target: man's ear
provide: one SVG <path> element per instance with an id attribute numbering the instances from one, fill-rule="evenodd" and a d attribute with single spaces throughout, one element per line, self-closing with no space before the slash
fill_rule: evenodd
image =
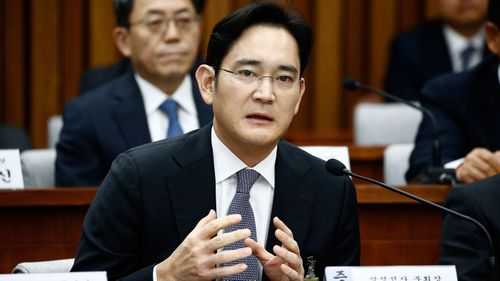
<path id="1" fill-rule="evenodd" d="M 209 105 L 213 104 L 213 97 L 215 90 L 215 73 L 214 68 L 210 66 L 205 64 L 201 64 L 198 68 L 195 75 L 197 80 L 200 92 L 205 103 Z"/>
<path id="2" fill-rule="evenodd" d="M 115 27 L 112 34 L 116 45 L 121 54 L 126 57 L 130 57 L 131 54 L 130 37 L 128 29 L 124 27 Z"/>
<path id="3" fill-rule="evenodd" d="M 490 51 L 494 54 L 498 56 L 500 55 L 500 32 L 499 27 L 491 22 L 487 22 L 485 26 L 486 33 L 486 37 L 487 45 Z"/>

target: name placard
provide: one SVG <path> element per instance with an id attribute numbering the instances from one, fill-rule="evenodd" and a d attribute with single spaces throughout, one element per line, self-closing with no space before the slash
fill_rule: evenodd
<path id="1" fill-rule="evenodd" d="M 0 281 L 107 281 L 106 272 L 102 271 L 103 272 L 83 272 L 61 273 L 48 273 L 26 274 L 0 274 Z"/>
<path id="2" fill-rule="evenodd" d="M 4 150 L 0 150 L 0 189 L 24 188 L 23 178 L 22 174 L 20 158 L 19 149 L 6 149 Z"/>
<path id="3" fill-rule="evenodd" d="M 362 266 L 358 267 L 354 266 L 350 267 L 326 267 L 324 281 L 457 281 L 457 277 L 456 270 L 454 265 L 447 265 L 445 266 Z"/>

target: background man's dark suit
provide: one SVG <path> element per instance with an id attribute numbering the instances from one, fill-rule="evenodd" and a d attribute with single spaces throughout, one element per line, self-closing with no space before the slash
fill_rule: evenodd
<path id="1" fill-rule="evenodd" d="M 153 266 L 168 257 L 192 230 L 200 219 L 208 214 L 209 210 L 216 208 L 214 167 L 210 136 L 211 126 L 205 126 L 199 130 L 176 139 L 160 141 L 135 148 L 119 156 L 113 164 L 110 172 L 102 184 L 84 221 L 84 229 L 73 270 L 77 271 L 106 269 L 110 281 L 125 275 L 124 280 L 151 280 Z M 279 141 L 277 154 L 275 191 L 271 217 L 278 216 L 292 231 L 300 249 L 303 260 L 308 256 L 313 256 L 318 261 L 316 268 L 321 281 L 325 265 L 359 265 L 359 232 L 355 190 L 349 178 L 333 176 L 326 171 L 324 161 L 315 158 L 284 141 Z M 270 253 L 273 245 L 281 244 L 274 236 L 275 226 L 270 222 L 266 248 Z M 345 214 L 354 214 L 350 218 Z"/>
<path id="2" fill-rule="evenodd" d="M 128 71 L 127 73 L 110 82 L 67 103 L 64 112 L 63 120 L 64 124 L 57 147 L 56 172 L 56 186 L 94 186 L 99 185 L 109 169 L 114 158 L 120 153 L 128 149 L 151 141 L 144 105 L 140 91 L 132 71 Z M 212 121 L 213 115 L 211 108 L 204 103 L 199 93 L 196 79 L 192 75 L 192 88 L 200 127 Z"/>
<path id="3" fill-rule="evenodd" d="M 408 100 L 418 100 L 421 90 L 425 83 L 431 79 L 445 73 L 452 72 L 452 64 L 448 48 L 443 31 L 443 23 L 439 21 L 425 23 L 411 31 L 399 35 L 393 40 L 391 48 L 389 61 L 384 88 L 387 92 Z M 483 58 L 490 54 L 489 50 L 485 47 L 483 50 Z"/>
<path id="4" fill-rule="evenodd" d="M 490 254 L 488 241 L 484 233 L 477 226 L 451 215 L 445 215 L 442 226 L 442 231 L 439 264 L 452 264 L 456 265 L 459 281 L 478 281 L 489 280 L 489 267 L 488 258 Z M 498 247 L 500 244 L 500 206 L 499 202 L 500 196 L 500 174 L 492 177 L 466 185 L 462 187 L 452 189 L 448 195 L 445 204 L 447 207 L 467 215 L 481 222 L 489 231 L 496 249 L 495 255 L 497 259 L 496 272 L 499 272 L 498 258 L 500 257 Z"/>
<path id="5" fill-rule="evenodd" d="M 492 56 L 470 71 L 457 74 L 449 74 L 441 76 L 429 82 L 424 88 L 421 95 L 421 102 L 423 106 L 433 112 L 437 120 L 441 145 L 442 164 L 464 157 L 474 148 L 483 147 L 493 151 L 500 150 L 500 87 L 498 79 L 498 57 Z M 432 165 L 432 136 L 433 128 L 429 118 L 424 115 L 417 134 L 415 146 L 410 158 L 410 166 L 405 178 L 410 181 L 427 167 Z"/>
<path id="6" fill-rule="evenodd" d="M 127 58 L 122 58 L 115 63 L 111 65 L 89 69 L 83 72 L 80 79 L 80 94 L 82 94 L 93 90 L 126 73 L 133 70 L 131 61 Z"/>

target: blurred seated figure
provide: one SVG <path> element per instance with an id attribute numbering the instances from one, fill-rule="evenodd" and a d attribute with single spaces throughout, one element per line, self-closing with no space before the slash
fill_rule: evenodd
<path id="1" fill-rule="evenodd" d="M 128 72 L 133 70 L 132 65 L 129 59 L 125 58 L 121 58 L 119 61 L 114 64 L 107 66 L 92 68 L 85 71 L 83 73 L 80 80 L 80 95 L 90 91 L 95 89 L 104 84 Z"/>
<path id="2" fill-rule="evenodd" d="M 454 174 L 458 180 L 467 183 L 486 178 L 500 173 L 500 71 L 499 67 L 500 47 L 500 13 L 499 0 L 491 0 L 489 8 L 489 21 L 485 25 L 488 47 L 495 55 L 487 59 L 472 70 L 456 74 L 447 74 L 430 81 L 424 88 L 420 97 L 422 105 L 435 115 L 441 147 L 441 163 L 446 168 L 456 169 Z M 415 147 L 410 158 L 410 167 L 406 175 L 407 180 L 425 182 L 424 178 L 420 177 L 426 169 L 432 165 L 433 144 L 433 126 L 428 116 L 424 116 L 419 128 L 415 143 Z"/>
<path id="3" fill-rule="evenodd" d="M 490 246 L 484 232 L 476 225 L 450 214 L 445 214 L 442 224 L 442 229 L 439 260 L 439 264 L 452 265 L 456 266 L 459 281 L 470 281 L 499 280 L 498 272 L 500 267 L 498 261 L 500 254 L 498 246 L 500 245 L 500 204 L 497 203 L 500 198 L 500 174 L 487 179 L 452 189 L 449 193 L 445 201 L 445 206 L 475 219 L 485 226 L 491 236 L 493 244 L 496 248 L 494 254 L 497 260 L 495 270 L 498 273 L 494 279 L 490 279 L 491 269 L 489 262 L 490 252 Z"/>
<path id="4" fill-rule="evenodd" d="M 211 107 L 203 103 L 194 74 L 197 67 L 196 60 L 201 34 L 201 17 L 204 1 L 198 0 L 167 1 L 163 0 L 112 0 L 118 23 L 112 34 L 116 44 L 123 56 L 129 58 L 132 66 L 126 72 L 126 61 L 100 72 L 111 76 L 124 70 L 122 75 L 68 102 L 65 107 L 63 117 L 63 126 L 56 149 L 56 186 L 96 186 L 100 184 L 117 155 L 133 147 L 154 141 L 175 137 L 196 129 L 210 122 L 213 116 Z"/>
<path id="5" fill-rule="evenodd" d="M 438 0 L 440 11 L 440 20 L 427 22 L 408 32 L 398 35 L 392 42 L 384 87 L 387 92 L 408 100 L 418 100 L 419 93 L 426 82 L 439 75 L 450 72 L 459 72 L 473 67 L 489 54 L 485 46 L 483 26 L 486 19 L 487 0 Z"/>
<path id="6" fill-rule="evenodd" d="M 9 125 L 0 125 L 0 149 L 18 149 L 21 151 L 31 148 L 31 144 L 27 134 L 24 129 L 17 126 Z"/>

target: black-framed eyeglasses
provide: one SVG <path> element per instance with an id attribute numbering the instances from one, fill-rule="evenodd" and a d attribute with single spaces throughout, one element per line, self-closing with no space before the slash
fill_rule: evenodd
<path id="1" fill-rule="evenodd" d="M 170 22 L 172 21 L 179 32 L 186 33 L 192 30 L 194 25 L 199 19 L 199 15 L 191 13 L 185 13 L 171 17 L 164 14 L 158 13 L 153 14 L 148 14 L 143 18 L 135 22 L 130 23 L 130 27 L 138 25 L 144 25 L 151 33 L 156 34 L 164 34 L 168 29 Z"/>
<path id="2" fill-rule="evenodd" d="M 243 69 L 234 71 L 219 67 L 218 69 L 230 74 L 239 81 L 243 84 L 248 85 L 254 85 L 255 87 L 259 86 L 264 78 L 270 78 L 273 86 L 275 90 L 288 91 L 294 88 L 300 79 L 299 75 L 285 74 L 279 74 L 274 76 L 268 75 L 261 75 L 251 70 L 247 69 Z"/>

